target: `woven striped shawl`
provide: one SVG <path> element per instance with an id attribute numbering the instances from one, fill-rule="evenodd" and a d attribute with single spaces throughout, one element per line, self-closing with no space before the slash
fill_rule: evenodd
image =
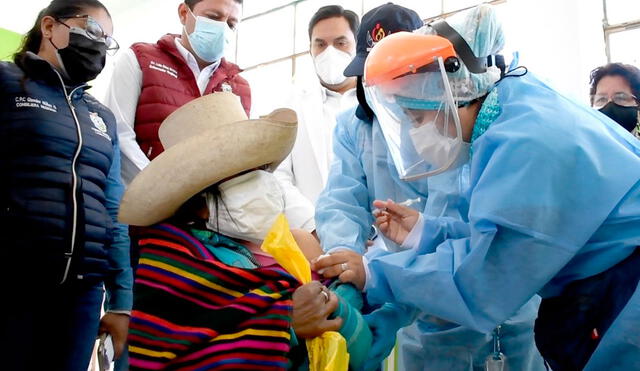
<path id="1" fill-rule="evenodd" d="M 286 369 L 290 340 L 292 293 L 299 284 L 293 277 L 280 270 L 266 268 L 248 269 L 235 268 L 221 263 L 192 235 L 170 224 L 160 224 L 147 229 L 138 241 L 141 249 L 134 290 L 134 303 L 128 340 L 131 370 L 277 370 Z"/>

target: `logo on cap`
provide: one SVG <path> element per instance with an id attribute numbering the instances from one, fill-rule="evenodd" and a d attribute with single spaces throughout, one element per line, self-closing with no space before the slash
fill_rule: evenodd
<path id="1" fill-rule="evenodd" d="M 370 51 L 376 44 L 378 42 L 388 35 L 387 34 L 387 33 L 380 23 L 377 23 L 373 29 L 368 33 L 367 34 L 367 47 L 368 45 L 367 51 Z"/>

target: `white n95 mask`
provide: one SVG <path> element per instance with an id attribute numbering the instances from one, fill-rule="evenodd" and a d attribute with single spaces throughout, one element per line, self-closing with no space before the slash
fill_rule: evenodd
<path id="1" fill-rule="evenodd" d="M 416 151 L 420 157 L 429 163 L 434 168 L 440 168 L 444 167 L 451 162 L 449 166 L 453 165 L 453 161 L 459 154 L 458 145 L 458 140 L 449 137 L 440 133 L 433 122 L 431 122 L 409 130 L 410 137 Z"/>
<path id="2" fill-rule="evenodd" d="M 217 203 L 217 211 L 215 196 L 206 192 L 206 200 L 210 215 L 206 225 L 210 229 L 226 236 L 259 243 L 263 240 L 275 221 L 277 216 L 284 211 L 285 204 L 283 191 L 278 181 L 273 174 L 262 170 L 255 170 L 224 182 L 219 185 L 220 197 Z"/>
<path id="3" fill-rule="evenodd" d="M 351 61 L 353 56 L 343 51 L 337 49 L 332 46 L 328 46 L 323 52 L 315 56 L 314 61 L 315 70 L 320 79 L 326 84 L 331 85 L 337 85 L 342 83 L 348 78 L 344 75 L 344 71 Z"/>

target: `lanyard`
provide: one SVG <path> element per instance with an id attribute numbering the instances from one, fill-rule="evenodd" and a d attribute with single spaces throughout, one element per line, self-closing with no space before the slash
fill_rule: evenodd
<path id="1" fill-rule="evenodd" d="M 500 337 L 501 326 L 497 326 L 493 331 L 493 353 L 489 354 L 485 361 L 485 371 L 506 371 L 506 357 L 501 351 L 501 342 L 500 344 L 501 335 Z"/>

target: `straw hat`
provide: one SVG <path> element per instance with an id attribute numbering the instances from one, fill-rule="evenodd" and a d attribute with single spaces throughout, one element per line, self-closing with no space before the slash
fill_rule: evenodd
<path id="1" fill-rule="evenodd" d="M 173 215 L 183 203 L 209 186 L 243 171 L 267 165 L 272 172 L 292 149 L 296 137 L 297 121 L 295 112 L 289 109 L 279 109 L 266 116 L 256 120 L 248 120 L 237 96 L 229 92 L 221 92 L 203 96 L 184 105 L 165 119 L 159 130 L 159 136 L 165 151 L 157 157 L 134 179 L 125 192 L 120 206 L 119 221 L 126 224 L 141 226 L 148 226 L 164 220 Z"/>

